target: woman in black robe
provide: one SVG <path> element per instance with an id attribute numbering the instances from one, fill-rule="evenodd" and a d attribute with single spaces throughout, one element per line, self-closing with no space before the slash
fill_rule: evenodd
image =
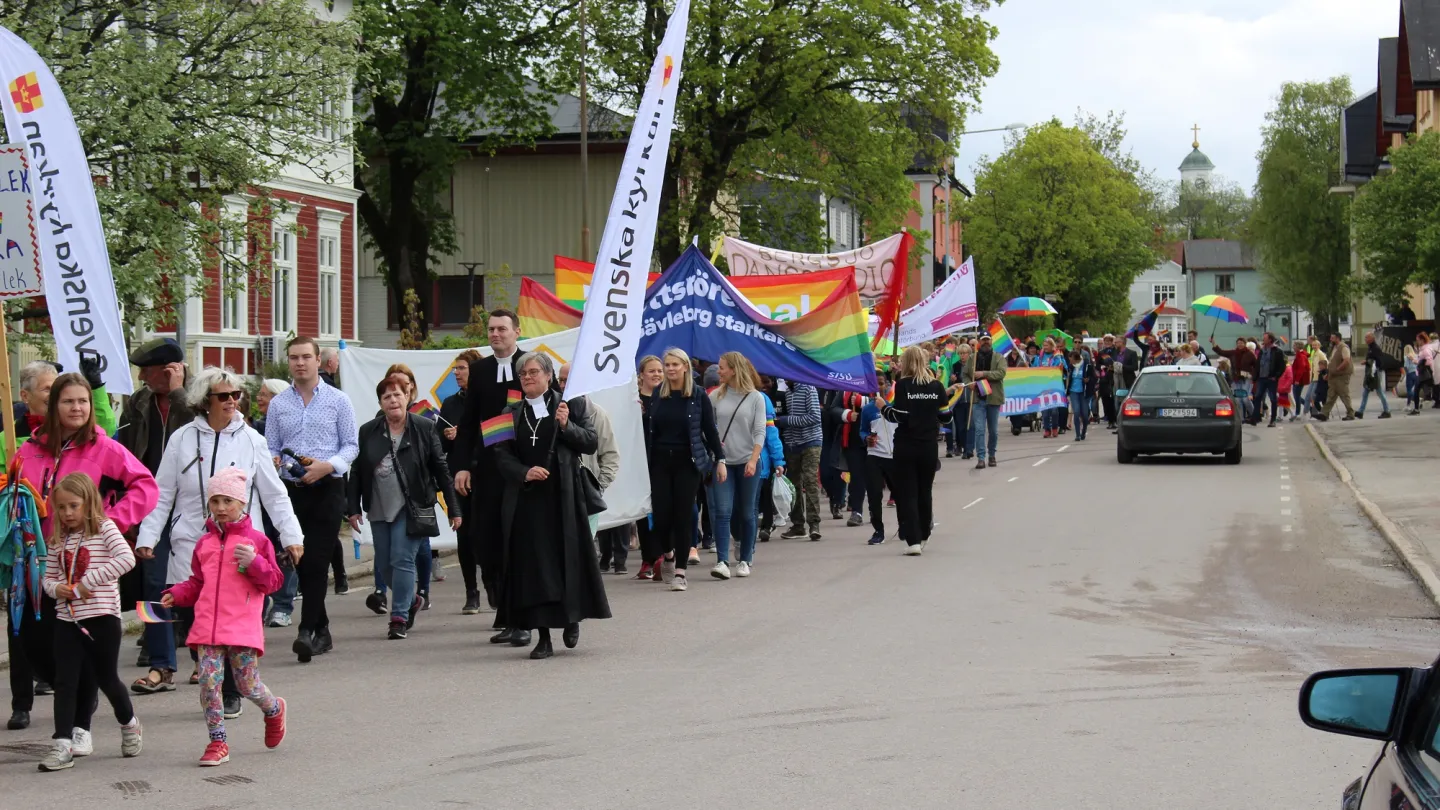
<path id="1" fill-rule="evenodd" d="M 580 456 L 597 452 L 597 438 L 583 397 L 567 404 L 551 386 L 555 368 L 549 356 L 539 352 L 526 355 L 518 369 L 524 399 L 505 408 L 513 420 L 515 438 L 494 445 L 497 467 L 505 486 L 502 498 L 503 576 L 499 590 L 495 628 L 538 629 L 538 640 L 530 656 L 536 660 L 553 655 L 549 628 L 562 628 L 565 647 L 574 649 L 579 639 L 579 621 L 611 617 L 590 529 L 581 481 Z"/>

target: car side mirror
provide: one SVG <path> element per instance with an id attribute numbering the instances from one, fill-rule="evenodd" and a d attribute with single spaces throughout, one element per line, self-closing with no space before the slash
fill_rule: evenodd
<path id="1" fill-rule="evenodd" d="M 1311 675 L 1300 689 L 1299 706 L 1301 718 L 1310 727 L 1334 733 L 1384 741 L 1392 739 L 1399 726 L 1400 708 L 1414 670 L 1407 668 L 1332 670 Z"/>

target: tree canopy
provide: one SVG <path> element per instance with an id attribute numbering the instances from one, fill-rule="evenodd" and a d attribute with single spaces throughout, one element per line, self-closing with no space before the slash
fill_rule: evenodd
<path id="1" fill-rule="evenodd" d="M 999 64 L 989 45 L 996 30 L 978 15 L 999 0 L 725 0 L 695 0 L 692 9 L 667 180 L 662 189 L 662 217 L 657 236 L 657 256 L 662 265 L 674 260 L 694 235 L 707 245 L 728 219 L 739 216 L 737 201 L 764 206 L 769 198 L 744 195 L 744 187 L 763 178 L 798 178 L 814 192 L 849 198 L 875 234 L 894 232 L 913 204 L 905 171 L 917 165 L 917 152 L 937 156 L 950 150 L 940 138 L 959 131 L 983 81 L 994 74 Z M 632 0 L 603 4 L 595 13 L 596 91 L 618 109 L 633 108 L 669 18 L 666 0 Z M 793 196 L 782 194 L 775 202 L 782 207 L 793 204 Z"/>
<path id="2" fill-rule="evenodd" d="M 356 64 L 353 25 L 319 18 L 306 0 L 269 0 L 260 4 L 238 0 L 29 0 L 23 3 L 0 0 L 0 22 L 26 39 L 48 63 L 65 92 L 92 167 L 104 180 L 95 184 L 118 296 L 128 322 L 150 327 L 173 316 L 173 303 L 200 294 L 203 268 L 221 247 L 220 228 L 252 229 L 252 239 L 224 240 L 241 248 L 225 258 L 233 273 L 255 268 L 269 249 L 270 226 L 224 215 L 224 197 L 244 193 L 261 214 L 278 205 L 261 187 L 288 166 L 302 168 L 323 182 L 348 174 L 350 167 L 331 160 L 344 137 L 345 95 Z"/>
<path id="3" fill-rule="evenodd" d="M 1440 289 L 1440 133 L 1430 132 L 1389 153 L 1393 171 L 1381 174 L 1364 187 L 1352 205 L 1355 240 L 1366 265 L 1362 285 L 1369 296 L 1387 305 L 1397 304 L 1407 299 L 1406 286 L 1419 283 L 1432 290 Z"/>
<path id="4" fill-rule="evenodd" d="M 1008 298 L 1024 295 L 1050 297 L 1060 312 L 1055 325 L 1070 332 L 1087 327 L 1092 331 L 1123 329 L 1129 314 L 1129 288 L 1137 276 L 1156 262 L 1154 222 L 1150 219 L 1151 201 L 1132 165 L 1118 154 L 1118 120 L 1090 132 L 1052 120 L 1010 138 L 1005 152 L 993 160 L 982 160 L 977 167 L 974 197 L 962 206 L 967 248 L 976 256 L 978 292 L 982 312 L 992 312 Z"/>
<path id="5" fill-rule="evenodd" d="M 1167 220 L 1176 238 L 1189 240 L 1210 239 L 1247 240 L 1249 223 L 1253 202 L 1239 185 L 1223 178 L 1215 178 L 1207 183 L 1176 183 L 1166 191 Z"/>
<path id="6" fill-rule="evenodd" d="M 1250 229 L 1252 242 L 1259 252 L 1262 289 L 1273 303 L 1303 308 L 1313 316 L 1317 331 L 1336 332 L 1340 315 L 1348 311 L 1352 295 L 1348 198 L 1329 192 L 1339 179 L 1341 115 L 1353 99 L 1349 78 L 1339 77 L 1322 82 L 1284 83 L 1273 109 L 1266 115 Z"/>

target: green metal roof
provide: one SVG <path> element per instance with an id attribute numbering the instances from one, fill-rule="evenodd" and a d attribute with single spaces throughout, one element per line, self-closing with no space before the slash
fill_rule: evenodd
<path id="1" fill-rule="evenodd" d="M 1194 170 L 1213 170 L 1215 167 L 1209 158 L 1197 148 L 1196 146 L 1188 156 L 1184 159 L 1179 168 L 1181 171 Z"/>

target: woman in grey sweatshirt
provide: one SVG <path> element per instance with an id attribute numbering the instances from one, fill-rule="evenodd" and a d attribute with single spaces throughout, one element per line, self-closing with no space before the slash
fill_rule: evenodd
<path id="1" fill-rule="evenodd" d="M 741 542 L 735 576 L 745 577 L 750 575 L 757 533 L 758 496 L 762 481 L 755 471 L 765 441 L 766 415 L 763 394 L 757 390 L 758 377 L 751 363 L 739 352 L 727 352 L 721 356 L 718 364 L 720 383 L 710 395 L 715 411 L 716 425 L 720 432 L 724 458 L 707 488 L 708 511 L 712 520 L 718 560 L 711 573 L 717 579 L 728 580 L 731 575 L 729 556 L 733 520 L 734 536 Z"/>

